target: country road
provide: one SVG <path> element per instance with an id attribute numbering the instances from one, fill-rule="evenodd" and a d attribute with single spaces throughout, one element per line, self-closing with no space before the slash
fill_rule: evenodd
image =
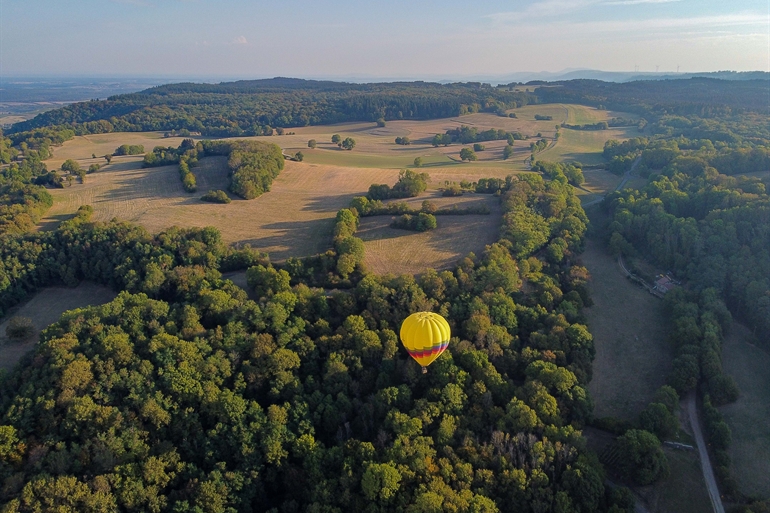
<path id="1" fill-rule="evenodd" d="M 636 169 L 641 160 L 641 156 L 638 156 L 629 169 L 623 176 L 623 178 L 613 192 L 621 189 L 628 181 L 631 177 L 631 173 Z M 594 200 L 587 202 L 583 205 L 584 208 L 598 203 L 604 200 L 603 196 Z"/>
<path id="2" fill-rule="evenodd" d="M 702 433 L 697 413 L 695 393 L 691 391 L 686 400 L 687 407 L 690 423 L 699 453 L 703 473 L 710 497 L 715 513 L 726 513 L 721 498 Z"/>

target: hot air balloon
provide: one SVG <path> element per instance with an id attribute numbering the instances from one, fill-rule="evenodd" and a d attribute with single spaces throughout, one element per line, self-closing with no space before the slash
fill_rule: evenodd
<path id="1" fill-rule="evenodd" d="M 450 335 L 450 328 L 446 320 L 440 315 L 430 312 L 417 312 L 406 318 L 402 324 L 400 334 L 402 343 L 412 358 L 422 366 L 423 373 L 427 373 L 427 367 L 443 353 L 448 346 Z"/>

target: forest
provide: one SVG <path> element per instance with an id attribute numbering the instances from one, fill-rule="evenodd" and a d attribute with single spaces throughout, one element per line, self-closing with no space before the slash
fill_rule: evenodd
<path id="1" fill-rule="evenodd" d="M 582 246 L 587 220 L 570 186 L 532 174 L 510 179 L 501 200 L 506 211 L 502 238 L 478 256 L 468 255 L 453 271 L 428 271 L 418 278 L 370 275 L 357 264 L 344 289 L 327 291 L 304 284 L 305 262 L 296 259 L 278 267 L 257 251 L 226 247 L 215 230 L 170 230 L 154 236 L 124 222 L 92 223 L 87 206 L 56 231 L 3 238 L 1 304 L 7 308 L 39 287 L 88 279 L 123 291 L 111 304 L 72 311 L 44 332 L 39 347 L 0 382 L 0 474 L 5 511 L 34 511 L 53 503 L 79 511 L 481 511 L 627 511 L 634 501 L 623 489 L 605 487 L 602 467 L 586 449 L 579 431 L 592 412 L 585 386 L 591 375 L 592 340 L 579 311 L 587 299 L 585 269 L 570 263 Z M 448 317 L 455 335 L 447 352 L 425 373 L 399 348 L 396 327 L 409 312 L 428 309 Z M 257 301 L 220 276 L 223 271 L 245 268 Z M 340 240 L 354 239 L 357 212 L 345 209 L 335 230 Z"/>
<path id="2" fill-rule="evenodd" d="M 11 373 L 0 373 L 0 500 L 3 512 L 34 512 L 56 505 L 63 511 L 330 512 L 634 511 L 634 498 L 626 487 L 608 485 L 606 471 L 581 434 L 588 423 L 616 432 L 620 463 L 610 471 L 627 485 L 652 483 L 669 472 L 660 441 L 674 430 L 679 395 L 699 391 L 706 432 L 722 491 L 740 502 L 730 471 L 730 430 L 716 407 L 734 401 L 740 392 L 721 365 L 722 341 L 735 321 L 747 324 L 765 349 L 770 321 L 770 177 L 752 177 L 770 167 L 770 125 L 759 97 L 765 81 L 726 82 L 710 79 L 619 84 L 576 80 L 524 94 L 478 84 L 351 84 L 275 79 L 214 85 L 176 84 L 48 112 L 0 137 L 0 314 L 44 287 L 94 281 L 121 293 L 112 303 L 70 311 L 41 334 L 41 342 Z M 429 175 L 404 169 L 395 184 L 376 184 L 336 215 L 332 249 L 312 257 L 275 263 L 257 249 L 227 246 L 216 229 L 169 229 L 155 235 L 124 221 L 93 222 L 88 205 L 53 231 L 32 231 L 53 200 L 45 188 L 55 186 L 57 175 L 44 165 L 52 147 L 77 134 L 124 130 L 197 130 L 209 135 L 263 134 L 268 129 L 347 120 L 422 119 L 484 110 L 501 113 L 507 108 L 545 101 L 571 101 L 640 114 L 640 137 L 606 143 L 607 169 L 623 175 L 635 162 L 647 185 L 609 194 L 602 205 L 609 215 L 607 245 L 616 254 L 643 258 L 687 284 L 665 297 L 670 343 L 675 352 L 668 381 L 633 425 L 595 419 L 587 385 L 592 377 L 593 341 L 581 309 L 590 305 L 587 270 L 579 262 L 589 223 L 572 186 L 586 180 L 579 163 L 533 162 L 532 173 L 446 185 L 448 196 L 469 191 L 496 195 L 503 211 L 498 241 L 446 270 L 427 270 L 419 276 L 376 276 L 364 267 L 364 243 L 356 234 L 361 216 L 406 214 L 404 228 L 423 229 L 434 215 L 483 212 L 439 212 L 426 201 L 420 209 L 387 200 L 418 196 L 426 190 Z M 156 148 L 145 156 L 145 166 L 179 164 L 181 181 L 195 190 L 195 161 L 208 155 L 227 155 L 233 192 L 247 198 L 266 193 L 284 163 L 278 147 L 272 144 L 186 140 L 179 148 Z M 454 333 L 447 350 L 424 374 L 400 347 L 397 332 L 404 317 L 424 309 L 446 316 Z M 446 139 L 487 140 L 514 135 L 459 128 Z M 251 297 L 222 276 L 231 271 L 245 271 Z"/>
<path id="3" fill-rule="evenodd" d="M 78 103 L 44 113 L 31 120 L 14 125 L 11 130 L 16 142 L 33 136 L 40 127 L 55 127 L 78 135 L 124 131 L 190 130 L 200 132 L 205 136 L 223 137 L 269 135 L 273 129 L 354 121 L 375 121 L 379 119 L 433 119 L 481 111 L 504 114 L 504 110 L 538 101 L 531 93 L 512 92 L 477 83 L 442 84 L 421 82 L 378 84 L 351 84 L 276 78 L 269 80 L 246 81 L 216 84 L 177 84 L 155 87 L 138 93 L 115 96 L 105 100 Z"/>

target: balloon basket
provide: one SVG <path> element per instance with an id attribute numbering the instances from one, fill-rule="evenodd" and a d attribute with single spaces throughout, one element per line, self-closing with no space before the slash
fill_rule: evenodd
<path id="1" fill-rule="evenodd" d="M 428 370 L 427 371 L 427 367 L 423 366 L 422 369 L 422 374 L 427 374 Z"/>

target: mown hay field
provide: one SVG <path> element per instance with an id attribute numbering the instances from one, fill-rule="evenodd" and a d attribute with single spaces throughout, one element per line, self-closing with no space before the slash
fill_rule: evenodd
<path id="1" fill-rule="evenodd" d="M 471 194 L 456 198 L 443 198 L 435 193 L 424 197 L 410 199 L 409 203 L 415 208 L 419 208 L 421 201 L 427 199 L 440 208 L 465 208 L 486 205 L 490 211 L 490 215 L 437 215 L 437 228 L 423 233 L 391 228 L 390 224 L 396 216 L 376 216 L 363 218 L 360 224 L 357 236 L 364 240 L 366 253 L 365 265 L 368 270 L 377 274 L 419 274 L 429 268 L 442 269 L 451 267 L 470 252 L 481 255 L 486 245 L 491 244 L 498 240 L 501 220 L 501 209 L 499 197 L 484 195 Z"/>
<path id="2" fill-rule="evenodd" d="M 72 215 L 80 205 L 91 205 L 94 209 L 94 220 L 105 221 L 116 218 L 137 223 L 152 232 L 158 232 L 171 226 L 192 227 L 212 226 L 220 230 L 225 241 L 233 243 L 246 243 L 270 253 L 273 259 L 282 260 L 290 256 L 307 256 L 324 251 L 331 246 L 331 233 L 334 217 L 339 209 L 347 206 L 355 195 L 365 194 L 371 183 L 395 183 L 399 170 L 370 169 L 355 171 L 350 169 L 290 162 L 274 182 L 271 191 L 253 200 L 245 200 L 235 197 L 229 205 L 202 202 L 199 198 L 209 190 L 226 190 L 228 183 L 225 157 L 213 157 L 202 159 L 199 166 L 193 168 L 198 184 L 198 192 L 191 194 L 183 190 L 176 166 L 141 169 L 139 158 L 108 166 L 98 173 L 87 175 L 85 184 L 75 183 L 70 187 L 51 190 L 55 204 L 40 224 L 45 230 Z"/>
<path id="3" fill-rule="evenodd" d="M 740 390 L 740 396 L 736 402 L 722 407 L 721 411 L 732 432 L 732 443 L 729 451 L 733 465 L 732 469 L 740 491 L 749 496 L 770 497 L 770 353 L 750 343 L 753 337 L 747 328 L 736 323 L 724 343 L 722 353 L 724 371 L 735 379 Z"/>
<path id="4" fill-rule="evenodd" d="M 228 182 L 225 158 L 204 158 L 194 170 L 199 190 L 193 194 L 184 193 L 176 166 L 145 169 L 141 167 L 142 156 L 116 157 L 96 173 L 87 175 L 85 185 L 75 181 L 70 188 L 51 190 L 55 204 L 41 224 L 41 229 L 51 229 L 75 213 L 80 205 L 94 206 L 94 219 L 104 221 L 115 218 L 140 224 L 153 233 L 175 225 L 185 227 L 213 226 L 220 230 L 226 243 L 247 243 L 269 253 L 276 262 L 292 256 L 306 256 L 325 251 L 332 245 L 331 232 L 336 211 L 347 206 L 354 196 L 364 195 L 372 183 L 395 184 L 399 170 L 413 165 L 415 157 L 422 157 L 424 165 L 418 171 L 429 173 L 431 190 L 450 182 L 471 181 L 486 177 L 501 177 L 526 171 L 525 160 L 529 154 L 529 141 L 516 141 L 514 156 L 506 161 L 501 158 L 506 141 L 488 141 L 477 162 L 462 163 L 458 157 L 461 144 L 433 148 L 430 141 L 435 134 L 466 124 L 482 130 L 499 128 L 533 137 L 538 133 L 551 138 L 555 132 L 555 121 L 534 121 L 535 112 L 553 115 L 556 121 L 579 119 L 604 120 L 610 113 L 580 106 L 532 105 L 516 110 L 518 118 L 501 117 L 490 114 L 472 114 L 460 117 L 426 121 L 388 121 L 385 127 L 377 127 L 375 123 L 355 123 L 287 129 L 285 135 L 257 138 L 280 145 L 288 156 L 300 151 L 306 156 L 303 162 L 287 161 L 285 169 L 275 181 L 270 192 L 250 202 L 236 198 L 228 205 L 204 203 L 199 198 L 209 190 L 227 190 Z M 387 227 L 369 234 L 367 246 L 373 254 L 367 261 L 373 269 L 410 270 L 417 272 L 424 267 L 444 267 L 468 251 L 482 251 L 485 244 L 495 240 L 498 220 L 490 231 L 486 224 L 491 216 L 446 219 L 434 233 L 394 237 Z M 142 144 L 148 152 L 155 146 L 177 146 L 183 139 L 179 137 L 164 138 L 162 132 L 101 134 L 74 138 L 55 150 L 55 157 L 47 162 L 50 169 L 59 166 L 66 159 L 76 159 L 83 168 L 93 163 L 106 164 L 101 156 L 123 144 Z M 384 259 L 385 254 L 395 254 L 390 247 L 408 245 L 414 241 L 432 244 L 435 250 L 421 255 L 424 261 L 415 261 L 405 249 L 398 258 Z M 598 172 L 587 176 L 589 190 L 599 192 L 612 185 Z M 335 133 L 357 140 L 354 151 L 341 150 L 330 142 Z M 395 145 L 394 137 L 410 137 L 413 143 L 408 146 Z M 308 139 L 316 139 L 317 149 L 307 148 Z"/>
<path id="5" fill-rule="evenodd" d="M 54 322 L 66 311 L 91 305 L 97 305 L 106 303 L 112 300 L 116 295 L 113 291 L 106 287 L 89 282 L 82 282 L 76 288 L 54 287 L 42 289 L 26 302 L 8 312 L 0 321 L 0 369 L 11 369 L 21 358 L 37 344 L 40 332 Z M 35 329 L 34 333 L 24 341 L 11 341 L 5 336 L 8 322 L 14 316 L 25 317 L 31 319 Z"/>

